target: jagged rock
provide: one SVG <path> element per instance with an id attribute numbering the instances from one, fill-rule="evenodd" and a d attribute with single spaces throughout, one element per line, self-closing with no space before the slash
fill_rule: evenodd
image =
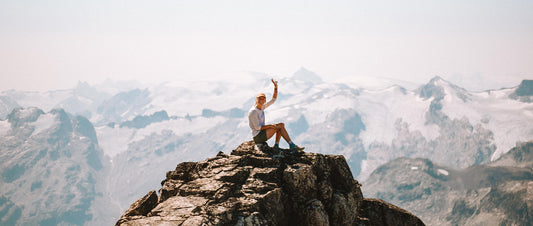
<path id="1" fill-rule="evenodd" d="M 364 219 L 361 223 L 363 225 L 422 225 L 423 223 L 420 219 L 416 217 L 407 211 L 379 199 L 364 199 L 362 204 L 362 208 L 361 214 Z"/>
<path id="2" fill-rule="evenodd" d="M 158 197 L 155 191 L 152 190 L 142 198 L 138 200 L 130 206 L 130 208 L 125 212 L 121 218 L 117 223 L 118 226 L 122 223 L 121 220 L 127 217 L 145 216 L 149 213 L 154 209 L 158 203 Z"/>
<path id="3" fill-rule="evenodd" d="M 381 201 L 364 199 L 359 184 L 353 177 L 344 157 L 340 155 L 326 155 L 314 153 L 293 152 L 283 149 L 273 149 L 265 145 L 256 145 L 252 140 L 242 144 L 229 155 L 220 152 L 216 157 L 200 162 L 185 162 L 178 164 L 175 170 L 168 172 L 162 183 L 159 200 L 154 190 L 133 204 L 117 223 L 117 225 L 157 225 L 161 224 L 182 225 L 387 225 L 394 223 L 403 222 L 407 225 L 423 225 L 422 221 L 406 211 Z"/>
<path id="4" fill-rule="evenodd" d="M 513 93 L 508 96 L 512 99 L 518 100 L 522 102 L 528 103 L 532 103 L 533 101 L 533 80 L 523 80 Z"/>

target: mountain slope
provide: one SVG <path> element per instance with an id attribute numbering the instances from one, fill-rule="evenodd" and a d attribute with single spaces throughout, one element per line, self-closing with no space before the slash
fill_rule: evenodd
<path id="1" fill-rule="evenodd" d="M 521 167 L 509 161 L 507 156 L 528 156 L 533 142 L 529 142 L 515 148 L 493 164 L 487 165 L 479 165 L 460 170 L 455 170 L 450 168 L 437 165 L 426 159 L 414 159 L 402 158 L 394 160 L 376 169 L 365 183 L 363 190 L 369 196 L 383 199 L 411 211 L 430 225 L 528 225 L 533 223 L 531 212 L 533 205 L 533 167 Z M 526 160 L 524 165 L 530 165 L 532 161 Z"/>
<path id="2" fill-rule="evenodd" d="M 533 142 L 524 142 L 526 143 L 516 144 L 518 145 L 510 150 L 510 151 L 503 155 L 497 160 L 489 164 L 495 166 L 512 166 L 528 168 L 533 168 Z"/>
<path id="3" fill-rule="evenodd" d="M 3 127 L 8 127 L 0 137 L 0 164 L 1 184 L 0 195 L 4 213 L 10 213 L 0 219 L 0 224 L 42 225 L 71 224 L 81 225 L 92 220 L 91 205 L 93 200 L 98 196 L 96 188 L 100 176 L 99 172 L 103 169 L 102 159 L 103 155 L 102 151 L 98 148 L 94 129 L 88 120 L 80 116 L 71 118 L 62 110 L 54 110 L 44 114 L 42 110 L 35 108 L 15 109 L 8 117 L 7 121 L 0 121 Z"/>
<path id="4" fill-rule="evenodd" d="M 20 104 L 19 106 L 18 103 L 10 97 L 8 96 L 0 96 L 0 120 L 2 120 L 6 118 L 9 113 L 11 113 L 12 110 L 16 108 L 20 108 Z"/>

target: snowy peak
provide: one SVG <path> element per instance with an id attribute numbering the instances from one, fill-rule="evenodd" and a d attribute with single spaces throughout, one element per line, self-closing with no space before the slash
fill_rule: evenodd
<path id="1" fill-rule="evenodd" d="M 149 105 L 152 100 L 150 96 L 150 92 L 146 89 L 136 89 L 125 92 L 122 92 L 117 94 L 109 99 L 103 102 L 98 108 L 98 112 L 103 116 L 103 120 L 107 122 L 120 122 L 123 118 L 129 119 L 143 113 L 146 106 Z"/>
<path id="2" fill-rule="evenodd" d="M 455 85 L 450 82 L 445 80 L 438 75 L 430 80 L 427 84 L 420 87 L 417 91 L 422 98 L 427 99 L 433 97 L 436 99 L 441 99 L 448 94 L 453 94 L 460 97 L 464 101 L 466 101 L 468 93 L 465 89 Z"/>
<path id="3" fill-rule="evenodd" d="M 74 132 L 84 137 L 89 138 L 92 142 L 97 143 L 97 138 L 95 130 L 91 122 L 87 118 L 80 116 L 71 117 L 62 109 L 54 109 L 47 113 L 40 109 L 35 107 L 28 108 L 18 108 L 13 110 L 9 115 L 7 120 L 4 124 L 10 125 L 13 134 L 18 134 L 26 138 L 37 135 L 42 133 L 46 136 L 57 139 L 70 139 L 71 133 Z M 51 143 L 53 140 L 49 140 Z"/>
<path id="4" fill-rule="evenodd" d="M 21 106 L 12 98 L 8 96 L 0 96 L 0 119 L 5 119 L 7 116 L 13 109 L 18 108 Z"/>
<path id="5" fill-rule="evenodd" d="M 429 84 L 431 84 L 435 86 L 446 86 L 452 84 L 441 77 L 440 76 L 436 76 L 432 78 L 428 83 Z"/>
<path id="6" fill-rule="evenodd" d="M 444 91 L 443 84 L 445 84 L 445 82 L 441 77 L 437 76 L 433 78 L 427 83 L 427 84 L 419 88 L 419 93 L 420 97 L 427 99 L 433 97 L 438 98 L 442 98 L 444 95 Z"/>
<path id="7" fill-rule="evenodd" d="M 92 125 L 87 119 L 80 116 L 72 117 L 62 109 L 54 109 L 47 113 L 40 109 L 34 108 L 19 108 L 12 111 L 9 116 L 8 120 L 0 121 L 0 131 L 6 136 L 0 136 L 0 179 L 2 189 L 0 189 L 0 212 L 5 212 L 7 217 L 0 217 L 0 225 L 83 225 L 94 217 L 90 209 L 94 200 L 103 194 L 96 191 L 100 173 L 106 163 L 102 161 L 104 155 L 96 142 L 96 134 Z"/>
<path id="8" fill-rule="evenodd" d="M 40 109 L 35 107 L 32 107 L 28 108 L 18 108 L 13 110 L 8 116 L 8 122 L 12 124 L 12 127 L 17 127 L 22 124 L 26 123 L 35 122 L 40 116 L 44 114 L 44 112 Z"/>
<path id="9" fill-rule="evenodd" d="M 77 96 L 92 100 L 97 102 L 101 102 L 105 100 L 106 99 L 111 97 L 111 94 L 106 93 L 108 92 L 100 91 L 96 86 L 92 86 L 86 82 L 82 82 L 80 81 L 74 89 L 74 95 Z"/>
<path id="10" fill-rule="evenodd" d="M 295 80 L 298 80 L 308 82 L 315 84 L 318 84 L 323 82 L 322 78 L 318 75 L 317 74 L 306 69 L 302 67 L 296 72 L 295 72 L 291 78 Z"/>

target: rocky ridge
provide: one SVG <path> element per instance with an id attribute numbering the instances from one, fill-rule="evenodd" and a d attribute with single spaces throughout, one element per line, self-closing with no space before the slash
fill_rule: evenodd
<path id="1" fill-rule="evenodd" d="M 439 165 L 427 159 L 398 158 L 376 169 L 366 181 L 363 191 L 370 197 L 376 197 L 401 206 L 416 214 L 429 225 L 531 225 L 533 221 L 533 159 L 533 142 L 519 144 L 493 163 L 473 166 L 465 169 L 455 169 Z"/>
<path id="2" fill-rule="evenodd" d="M 378 199 L 364 199 L 359 183 L 354 178 L 343 155 L 326 155 L 314 153 L 292 152 L 283 149 L 277 150 L 264 146 L 257 147 L 252 140 L 242 144 L 229 155 L 220 152 L 216 157 L 200 162 L 185 162 L 178 164 L 175 170 L 168 172 L 158 195 L 155 191 L 151 191 L 144 197 L 135 202 L 122 216 L 115 225 L 157 225 L 161 224 L 184 225 L 424 225 L 420 219 L 404 210 Z"/>

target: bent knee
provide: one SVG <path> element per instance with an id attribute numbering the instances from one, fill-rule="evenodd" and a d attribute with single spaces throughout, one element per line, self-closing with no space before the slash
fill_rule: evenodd
<path id="1" fill-rule="evenodd" d="M 279 126 L 284 128 L 284 125 L 286 124 L 282 123 L 278 123 Z"/>

